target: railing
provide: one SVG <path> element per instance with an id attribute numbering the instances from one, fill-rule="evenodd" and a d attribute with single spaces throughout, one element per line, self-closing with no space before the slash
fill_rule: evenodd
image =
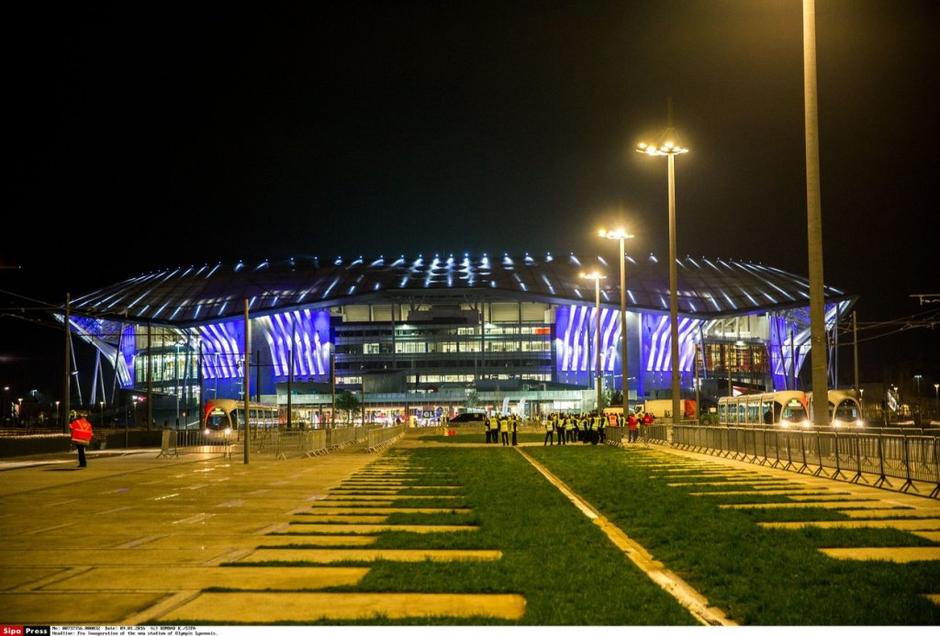
<path id="1" fill-rule="evenodd" d="M 396 426 L 394 427 L 368 430 L 366 449 L 369 452 L 376 452 L 388 445 L 392 443 L 404 434 L 405 430 L 404 426 Z"/>
<path id="2" fill-rule="evenodd" d="M 666 444 L 676 448 L 724 457 L 777 468 L 881 487 L 896 488 L 901 492 L 920 492 L 914 482 L 925 482 L 935 486 L 927 496 L 940 497 L 940 437 L 929 435 L 912 435 L 861 430 L 851 431 L 832 428 L 821 430 L 799 430 L 774 428 L 681 425 L 670 426 L 660 424 L 640 428 L 644 443 Z M 618 436 L 608 429 L 608 443 L 622 444 L 622 438 L 612 441 Z M 672 431 L 671 442 L 667 440 L 670 427 Z"/>
<path id="3" fill-rule="evenodd" d="M 208 435 L 201 430 L 186 430 L 180 431 L 165 429 L 162 433 L 160 452 L 157 457 L 177 457 L 184 453 L 220 453 L 226 456 L 230 456 L 232 452 L 232 447 L 237 440 L 237 434 L 234 432 L 228 435 L 214 431 Z"/>

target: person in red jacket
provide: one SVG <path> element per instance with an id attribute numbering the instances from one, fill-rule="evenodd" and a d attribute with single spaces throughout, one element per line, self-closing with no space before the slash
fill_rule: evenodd
<path id="1" fill-rule="evenodd" d="M 71 441 L 75 444 L 78 451 L 79 461 L 79 467 L 82 468 L 86 467 L 85 447 L 90 443 L 93 436 L 93 429 L 91 424 L 85 417 L 79 417 L 72 420 L 69 426 L 71 433 Z"/>
<path id="2" fill-rule="evenodd" d="M 628 442 L 631 443 L 637 440 L 638 434 L 638 427 L 639 423 L 636 413 L 630 412 L 628 416 L 627 422 L 628 430 L 629 430 L 628 437 Z"/>

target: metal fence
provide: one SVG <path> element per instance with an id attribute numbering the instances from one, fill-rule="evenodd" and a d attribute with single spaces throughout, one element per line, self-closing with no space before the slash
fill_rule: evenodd
<path id="1" fill-rule="evenodd" d="M 354 444 L 366 441 L 368 436 L 377 427 L 350 427 L 346 428 L 304 430 L 300 429 L 284 430 L 276 428 L 259 428 L 250 430 L 250 453 L 282 459 L 290 457 L 310 457 L 320 455 Z M 228 458 L 242 447 L 242 430 L 227 433 L 213 431 L 209 436 L 200 430 L 175 431 L 170 429 L 162 431 L 161 448 L 158 457 L 175 457 L 183 454 L 204 453 L 218 453 Z"/>
<path id="2" fill-rule="evenodd" d="M 685 450 L 734 459 L 776 468 L 894 489 L 904 492 L 912 491 L 935 498 L 940 496 L 940 437 L 933 435 L 916 435 L 891 429 L 887 432 L 864 430 L 849 431 L 832 428 L 821 430 L 799 430 L 772 428 L 656 424 L 640 428 L 643 443 L 658 443 Z M 623 445 L 623 430 L 615 432 L 608 429 L 608 443 Z M 934 487 L 929 494 L 922 492 L 914 482 L 924 482 Z"/>
<path id="3" fill-rule="evenodd" d="M 369 452 L 376 452 L 395 441 L 405 433 L 405 426 L 397 426 L 393 427 L 369 430 L 365 449 Z"/>

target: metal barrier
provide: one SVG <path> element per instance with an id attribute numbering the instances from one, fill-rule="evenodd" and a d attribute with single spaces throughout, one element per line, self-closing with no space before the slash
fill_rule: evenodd
<path id="1" fill-rule="evenodd" d="M 366 451 L 372 453 L 377 452 L 386 446 L 392 443 L 405 434 L 405 430 L 404 426 L 396 426 L 394 427 L 369 430 L 366 445 Z"/>
<path id="2" fill-rule="evenodd" d="M 707 454 L 856 483 L 861 482 L 878 487 L 896 488 L 891 479 L 898 482 L 897 489 L 902 492 L 919 491 L 914 482 L 925 482 L 934 486 L 928 497 L 940 497 L 940 437 L 929 435 L 890 434 L 870 431 L 853 431 L 831 428 L 816 430 L 801 430 L 772 428 L 678 425 L 672 426 L 672 441 L 667 443 L 667 425 L 654 425 L 641 428 L 643 442 L 666 444 L 680 449 Z"/>
<path id="3" fill-rule="evenodd" d="M 162 431 L 160 454 L 156 457 L 179 457 L 183 454 L 198 453 L 220 453 L 227 457 L 231 457 L 233 445 L 238 441 L 238 435 L 234 432 L 228 435 L 221 432 L 214 432 L 208 435 L 201 430 L 166 430 Z"/>

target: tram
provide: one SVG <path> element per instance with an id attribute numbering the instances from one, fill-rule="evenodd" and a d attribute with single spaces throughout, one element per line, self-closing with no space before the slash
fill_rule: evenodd
<path id="1" fill-rule="evenodd" d="M 238 430 L 245 421 L 245 406 L 244 402 L 231 399 L 214 399 L 207 402 L 204 413 L 203 422 L 203 431 L 205 435 L 229 434 L 234 430 Z M 250 402 L 248 422 L 252 428 L 277 428 L 280 423 L 278 406 Z"/>
<path id="2" fill-rule="evenodd" d="M 780 391 L 774 392 L 720 398 L 718 408 L 719 423 L 726 425 L 762 425 L 786 427 L 795 426 L 810 427 L 812 423 L 812 395 L 801 391 Z M 851 425 L 859 427 L 864 426 L 860 405 L 853 391 L 830 390 L 828 393 L 830 426 L 838 427 Z"/>
<path id="3" fill-rule="evenodd" d="M 833 427 L 852 426 L 860 427 L 865 425 L 861 415 L 861 408 L 853 390 L 828 390 L 828 416 L 830 423 Z M 809 414 L 812 420 L 813 406 L 812 393 L 807 393 Z"/>
<path id="4" fill-rule="evenodd" d="M 782 391 L 729 397 L 720 397 L 718 407 L 719 422 L 726 425 L 756 424 L 788 426 L 792 424 L 800 424 L 807 421 L 806 398 L 802 391 Z"/>

